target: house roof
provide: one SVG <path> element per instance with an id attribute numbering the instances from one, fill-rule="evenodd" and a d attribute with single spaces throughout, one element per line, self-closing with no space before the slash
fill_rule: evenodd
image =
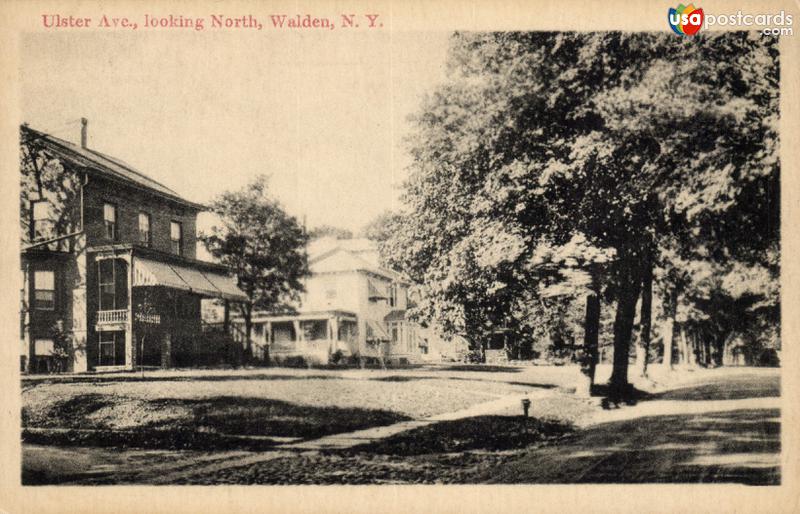
<path id="1" fill-rule="evenodd" d="M 347 240 L 338 240 L 326 238 L 328 240 L 319 240 L 309 245 L 309 264 L 313 273 L 328 273 L 358 271 L 362 271 L 393 281 L 408 283 L 402 274 L 388 268 L 381 266 L 377 263 L 377 251 L 373 242 L 365 239 Z"/>
<path id="2" fill-rule="evenodd" d="M 63 158 L 75 163 L 84 168 L 89 172 L 113 180 L 120 181 L 134 187 L 147 190 L 173 201 L 198 210 L 204 210 L 205 206 L 182 198 L 178 193 L 161 183 L 153 179 L 121 160 L 92 149 L 87 148 L 31 128 L 22 124 L 21 129 L 23 133 L 33 138 L 49 150 Z"/>

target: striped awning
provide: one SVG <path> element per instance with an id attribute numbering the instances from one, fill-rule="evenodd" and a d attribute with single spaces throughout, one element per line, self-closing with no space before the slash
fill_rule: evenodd
<path id="1" fill-rule="evenodd" d="M 237 287 L 235 278 L 220 273 L 194 268 L 184 265 L 169 263 L 138 257 L 134 257 L 133 266 L 133 286 L 160 286 L 187 291 L 207 297 L 220 298 L 235 301 L 247 301 L 247 296 Z"/>
<path id="2" fill-rule="evenodd" d="M 391 322 L 406 321 L 406 311 L 401 309 L 396 309 L 391 311 L 384 317 L 383 321 L 389 323 L 387 322 Z"/>
<path id="3" fill-rule="evenodd" d="M 389 295 L 387 291 L 385 286 L 381 283 L 372 279 L 368 279 L 368 298 L 371 300 L 385 299 L 389 299 Z"/>
<path id="4" fill-rule="evenodd" d="M 391 341 L 388 333 L 381 322 L 376 321 L 372 320 L 366 320 L 366 341 Z"/>

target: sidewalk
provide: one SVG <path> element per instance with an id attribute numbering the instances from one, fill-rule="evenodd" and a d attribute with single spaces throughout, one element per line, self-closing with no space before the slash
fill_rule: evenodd
<path id="1" fill-rule="evenodd" d="M 232 455 L 230 459 L 220 459 L 206 466 L 161 475 L 152 483 L 161 484 L 173 483 L 194 476 L 214 473 L 227 469 L 245 466 L 307 452 L 315 452 L 323 450 L 343 450 L 387 438 L 403 432 L 443 421 L 449 421 L 478 416 L 488 415 L 506 412 L 520 403 L 523 398 L 533 399 L 558 394 L 550 390 L 535 389 L 525 394 L 513 395 L 475 405 L 465 409 L 433 416 L 422 420 L 406 421 L 390 425 L 328 436 L 318 439 L 281 445 L 274 451 L 260 453 L 243 456 L 239 453 Z"/>

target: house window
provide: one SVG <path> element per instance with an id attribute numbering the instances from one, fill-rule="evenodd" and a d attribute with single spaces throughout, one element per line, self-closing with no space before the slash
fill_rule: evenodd
<path id="1" fill-rule="evenodd" d="M 328 339 L 328 320 L 302 320 L 300 325 L 304 341 L 323 341 Z"/>
<path id="2" fill-rule="evenodd" d="M 52 214 L 52 206 L 49 201 L 41 200 L 32 203 L 33 231 L 33 239 L 48 237 L 54 235 L 54 222 Z"/>
<path id="3" fill-rule="evenodd" d="M 34 271 L 34 302 L 36 310 L 55 310 L 55 272 L 50 270 L 46 271 Z"/>
<path id="4" fill-rule="evenodd" d="M 400 323 L 391 323 L 390 327 L 391 333 L 391 343 L 396 344 L 400 342 L 403 334 L 402 328 Z"/>
<path id="5" fill-rule="evenodd" d="M 140 211 L 138 218 L 139 236 L 139 243 L 145 246 L 150 246 L 151 242 L 151 219 L 149 214 Z"/>
<path id="6" fill-rule="evenodd" d="M 107 239 L 116 240 L 117 236 L 117 232 L 116 228 L 117 224 L 117 213 L 116 206 L 106 202 L 103 207 L 103 215 L 105 230 L 105 235 Z"/>
<path id="7" fill-rule="evenodd" d="M 183 242 L 182 225 L 178 222 L 172 221 L 170 225 L 170 229 L 171 243 L 172 252 L 178 255 L 182 255 L 183 251 Z"/>
<path id="8" fill-rule="evenodd" d="M 276 348 L 293 348 L 297 339 L 297 335 L 294 328 L 294 324 L 291 322 L 275 322 L 271 324 L 271 340 Z"/>
<path id="9" fill-rule="evenodd" d="M 338 326 L 338 341 L 357 342 L 358 338 L 358 325 L 356 321 L 352 320 L 340 320 Z"/>
<path id="10" fill-rule="evenodd" d="M 98 262 L 99 306 L 99 310 L 103 311 L 108 310 L 117 310 L 127 308 L 127 275 L 124 266 L 124 262 L 117 259 L 103 259 Z"/>
<path id="11" fill-rule="evenodd" d="M 36 339 L 34 342 L 34 354 L 37 356 L 46 356 L 53 355 L 55 350 L 54 343 L 53 339 Z"/>
<path id="12" fill-rule="evenodd" d="M 101 331 L 99 334 L 98 366 L 112 366 L 125 364 L 125 353 L 124 334 L 116 331 Z"/>

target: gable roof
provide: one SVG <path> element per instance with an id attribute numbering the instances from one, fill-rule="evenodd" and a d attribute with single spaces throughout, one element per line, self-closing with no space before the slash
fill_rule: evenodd
<path id="1" fill-rule="evenodd" d="M 373 249 L 364 249 L 364 245 L 359 241 L 356 251 L 348 248 L 350 240 L 334 240 L 333 244 L 327 244 L 324 248 L 318 247 L 309 250 L 309 265 L 313 273 L 325 273 L 359 271 L 365 272 L 393 281 L 408 283 L 402 274 L 390 269 L 376 264 L 368 258 L 368 253 L 377 251 Z"/>
<path id="2" fill-rule="evenodd" d="M 82 166 L 89 172 L 109 179 L 123 182 L 128 185 L 154 193 L 185 206 L 200 210 L 205 210 L 205 206 L 182 198 L 178 193 L 168 187 L 144 174 L 123 161 L 100 152 L 70 142 L 31 128 L 26 125 L 22 125 L 21 130 L 49 150 L 58 156 Z"/>

